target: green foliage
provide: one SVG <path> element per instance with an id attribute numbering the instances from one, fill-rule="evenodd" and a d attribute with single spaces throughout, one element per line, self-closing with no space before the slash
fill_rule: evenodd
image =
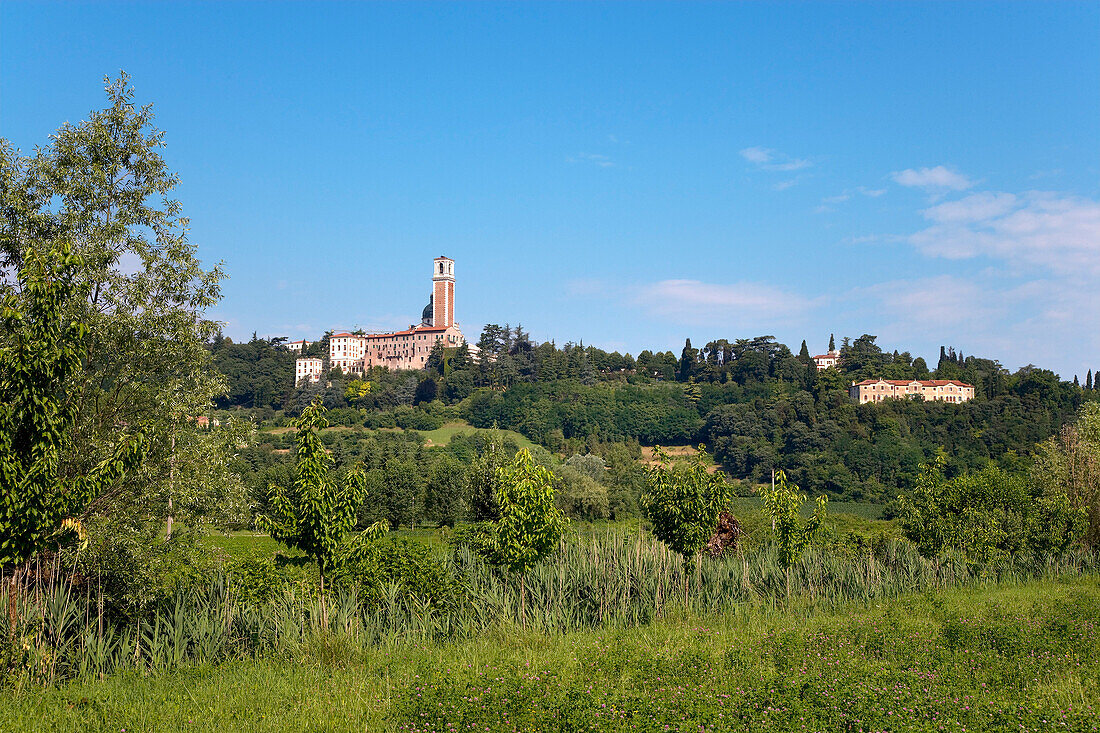
<path id="1" fill-rule="evenodd" d="M 1064 493 L 1043 495 L 1033 489 L 1025 477 L 1011 474 L 995 466 L 949 479 L 943 475 L 944 461 L 941 455 L 932 463 L 922 467 L 922 472 L 912 491 L 899 496 L 900 514 L 905 535 L 928 557 L 940 557 L 951 551 L 961 552 L 974 561 L 987 562 L 1000 556 L 1018 553 L 1062 553 L 1082 536 L 1087 526 L 1087 516 L 1084 509 L 1074 506 Z"/>
<path id="2" fill-rule="evenodd" d="M 485 557 L 493 564 L 515 574 L 522 575 L 557 548 L 566 524 L 566 519 L 556 504 L 552 473 L 544 467 L 535 464 L 528 449 L 521 449 L 510 461 L 499 468 L 495 494 L 498 516 L 491 524 L 487 541 L 483 547 Z"/>
<path id="3" fill-rule="evenodd" d="M 1088 529 L 1084 538 L 1091 548 L 1100 547 L 1100 403 L 1090 402 L 1082 406 L 1075 423 L 1064 426 L 1058 435 L 1043 442 L 1037 449 L 1030 477 L 1046 496 L 1055 497 L 1065 495 L 1075 506 L 1084 510 L 1088 516 Z"/>
<path id="4" fill-rule="evenodd" d="M 685 563 L 699 553 L 713 534 L 719 515 L 727 506 L 731 498 L 730 488 L 722 475 L 708 472 L 704 457 L 705 452 L 700 445 L 700 451 L 687 464 L 669 465 L 669 457 L 658 447 L 654 450 L 655 465 L 648 469 L 646 491 L 642 498 L 642 508 L 652 525 L 654 535 L 672 550 L 682 556 Z"/>
<path id="5" fill-rule="evenodd" d="M 64 245 L 46 252 L 27 251 L 17 281 L 20 293 L 5 291 L 0 316 L 4 334 L 0 354 L 0 566 L 19 565 L 44 548 L 48 539 L 60 530 L 63 517 L 80 512 L 106 488 L 116 483 L 144 457 L 141 436 L 120 439 L 112 455 L 75 480 L 66 482 L 62 469 L 63 453 L 73 445 L 77 406 L 66 392 L 67 383 L 78 373 L 87 354 L 85 325 L 66 317 L 73 299 L 81 296 L 80 287 L 74 282 L 82 261 Z"/>
<path id="6" fill-rule="evenodd" d="M 555 490 L 559 506 L 567 516 L 590 521 L 605 519 L 609 516 L 609 500 L 608 489 L 590 475 L 567 464 L 555 473 Z"/>
<path id="7" fill-rule="evenodd" d="M 390 537 L 382 541 L 357 544 L 334 578 L 335 585 L 354 588 L 366 609 L 376 609 L 387 603 L 418 603 L 435 612 L 460 612 L 469 601 L 463 580 L 447 559 L 439 556 L 424 544 Z"/>
<path id="8" fill-rule="evenodd" d="M 468 482 L 470 517 L 474 522 L 496 521 L 499 517 L 498 495 L 500 491 L 500 472 L 509 457 L 502 442 L 495 438 L 487 441 L 477 456 L 472 462 L 468 471 Z"/>
<path id="9" fill-rule="evenodd" d="M 327 426 L 322 404 L 314 403 L 304 411 L 297 423 L 297 464 L 294 483 L 289 488 L 273 484 L 269 487 L 269 513 L 258 516 L 258 524 L 286 546 L 301 551 L 317 562 L 323 584 L 326 575 L 340 564 L 345 537 L 355 525 L 358 512 L 366 497 L 365 476 L 361 470 L 355 468 L 346 475 L 342 486 L 338 487 L 330 472 L 331 459 L 326 452 L 316 432 Z"/>
<path id="10" fill-rule="evenodd" d="M 392 529 L 397 529 L 400 525 L 411 526 L 421 517 L 421 498 L 423 481 L 415 463 L 407 459 L 391 458 L 386 462 L 382 479 L 383 491 L 382 499 L 384 515 Z"/>
<path id="11" fill-rule="evenodd" d="M 295 363 L 296 355 L 285 347 L 285 338 L 261 339 L 254 334 L 250 342 L 236 343 L 218 334 L 209 345 L 214 368 L 226 378 L 228 388 L 225 394 L 218 396 L 216 403 L 219 408 L 237 407 L 256 408 L 268 407 L 278 409 L 284 407 L 294 387 Z"/>
<path id="12" fill-rule="evenodd" d="M 466 467 L 457 459 L 450 455 L 444 455 L 432 467 L 425 493 L 425 510 L 428 516 L 436 521 L 442 526 L 454 527 L 456 521 L 465 515 L 465 500 L 468 489 Z"/>
<path id="13" fill-rule="evenodd" d="M 824 495 L 817 498 L 815 510 L 812 516 L 804 522 L 800 517 L 801 508 L 806 499 L 797 486 L 788 482 L 785 473 L 781 470 L 776 472 L 774 486 L 762 485 L 760 491 L 764 504 L 764 513 L 771 520 L 778 550 L 778 559 L 789 579 L 789 569 L 802 555 L 810 545 L 823 523 L 827 499 Z"/>
<path id="14" fill-rule="evenodd" d="M 216 337 L 218 325 L 205 314 L 220 298 L 221 268 L 204 269 L 188 236 L 188 223 L 172 193 L 179 180 L 163 159 L 164 134 L 154 126 L 153 108 L 137 104 L 125 73 L 106 84 L 107 106 L 86 115 L 78 124 L 64 124 L 29 156 L 19 155 L 7 141 L 0 142 L 0 269 L 11 274 L 70 249 L 78 259 L 68 263 L 73 292 L 59 307 L 62 327 L 80 323 L 84 329 L 78 365 L 65 370 L 63 389 L 70 422 L 66 440 L 55 445 L 56 479 L 49 491 L 63 491 L 77 509 L 92 546 L 103 551 L 85 559 L 106 560 L 114 552 L 133 557 L 136 564 L 159 567 L 160 541 L 124 547 L 128 537 L 159 537 L 173 518 L 172 541 L 187 547 L 182 535 L 203 532 L 206 524 L 239 498 L 239 480 L 223 469 L 238 445 L 209 437 L 191 418 L 207 414 L 214 398 L 226 390 L 224 378 L 213 368 L 207 344 Z M 83 484 L 127 455 L 129 464 L 137 464 L 133 432 L 142 434 L 140 470 L 116 471 L 109 489 L 86 492 Z M 0 285 L 5 294 L 21 295 L 21 284 L 5 279 Z M 7 348 L 16 332 L 0 328 L 0 342 Z M 94 536 L 111 527 L 111 535 Z"/>

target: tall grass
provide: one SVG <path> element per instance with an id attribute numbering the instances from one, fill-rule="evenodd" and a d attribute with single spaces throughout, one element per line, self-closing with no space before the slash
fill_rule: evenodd
<path id="1" fill-rule="evenodd" d="M 462 581 L 463 597 L 458 603 L 409 594 L 396 584 L 387 585 L 366 604 L 355 588 L 336 588 L 323 600 L 310 588 L 288 586 L 263 603 L 243 599 L 232 573 L 223 571 L 163 602 L 136 619 L 105 620 L 95 584 L 79 583 L 56 572 L 57 581 L 40 581 L 18 595 L 18 625 L 11 627 L 6 615 L 0 619 L 0 643 L 5 644 L 8 670 L 16 670 L 19 678 L 48 684 L 61 679 L 102 677 L 122 670 L 163 671 L 189 664 L 210 664 L 237 658 L 295 658 L 305 651 L 334 661 L 373 647 L 433 643 L 517 627 L 520 614 L 518 583 L 485 564 L 467 549 L 459 548 L 443 560 Z M 808 551 L 792 570 L 792 598 L 784 598 L 783 570 L 771 544 L 689 566 L 645 533 L 608 532 L 563 540 L 559 553 L 527 574 L 526 626 L 549 635 L 601 627 L 629 627 L 685 610 L 695 614 L 717 613 L 748 605 L 771 607 L 798 605 L 825 607 L 988 581 L 1007 583 L 1098 571 L 1095 555 L 1073 552 L 1060 557 L 1018 558 L 993 565 L 973 566 L 962 558 L 924 559 L 908 542 L 891 539 L 862 549 L 838 547 Z M 687 610 L 680 592 L 686 571 L 691 592 Z M 0 584 L 0 608 L 9 608 L 9 586 Z"/>

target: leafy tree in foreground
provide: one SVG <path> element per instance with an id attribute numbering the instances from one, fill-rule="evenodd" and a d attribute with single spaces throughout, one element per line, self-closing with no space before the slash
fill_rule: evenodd
<path id="1" fill-rule="evenodd" d="M 567 522 L 556 503 L 552 474 L 549 469 L 536 464 L 527 449 L 521 449 L 508 464 L 499 469 L 495 496 L 500 515 L 493 523 L 483 553 L 489 561 L 518 577 L 520 586 L 520 608 L 521 624 L 525 624 L 525 574 L 535 564 L 557 548 Z"/>
<path id="2" fill-rule="evenodd" d="M 297 422 L 297 464 L 294 483 L 289 488 L 272 484 L 269 488 L 269 513 L 258 517 L 260 527 L 269 531 L 272 537 L 290 548 L 299 549 L 317 562 L 320 575 L 321 589 L 324 594 L 326 576 L 339 565 L 344 539 L 355 525 L 357 514 L 366 497 L 365 474 L 357 467 L 347 475 L 343 486 L 338 487 L 331 474 L 332 460 L 325 451 L 317 431 L 328 425 L 324 416 L 325 408 L 317 401 L 304 410 Z"/>
<path id="3" fill-rule="evenodd" d="M 107 104 L 73 124 L 65 124 L 31 153 L 23 156 L 6 141 L 0 141 L 0 271 L 10 274 L 66 244 L 76 256 L 70 275 L 78 290 L 61 305 L 65 320 L 86 327 L 80 363 L 66 372 L 64 388 L 72 410 L 72 429 L 56 454 L 58 484 L 73 487 L 115 456 L 134 431 L 143 434 L 144 450 L 140 470 L 127 471 L 83 508 L 80 519 L 92 542 L 81 561 L 91 573 L 120 554 L 121 544 L 138 535 L 132 569 L 154 566 L 166 552 L 194 548 L 205 521 L 227 502 L 225 490 L 240 486 L 237 478 L 221 470 L 232 455 L 191 419 L 209 411 L 213 398 L 225 392 L 226 381 L 213 367 L 207 344 L 217 335 L 217 324 L 205 314 L 220 298 L 221 268 L 204 269 L 188 236 L 188 222 L 172 193 L 179 180 L 164 160 L 165 135 L 155 127 L 152 107 L 139 105 L 124 73 L 106 84 Z M 170 515 L 177 523 L 170 542 L 161 541 Z M 0 288 L 21 293 L 22 283 L 3 279 Z M 0 329 L 0 342 L 7 343 L 11 333 Z M 200 449 L 183 451 L 180 447 L 201 445 Z"/>
<path id="4" fill-rule="evenodd" d="M 652 524 L 655 536 L 671 549 L 682 556 L 684 568 L 684 598 L 686 606 L 688 598 L 688 578 L 690 561 L 706 546 L 717 525 L 719 515 L 727 506 L 731 497 L 730 489 L 722 475 L 709 473 L 704 462 L 703 446 L 687 465 L 669 466 L 669 457 L 657 446 L 654 451 L 656 465 L 647 471 L 647 487 L 641 502 L 644 513 Z"/>
<path id="5" fill-rule="evenodd" d="M 76 407 L 64 387 L 86 357 L 86 328 L 65 316 L 70 299 L 81 296 L 79 286 L 73 282 L 81 261 L 63 245 L 47 252 L 28 252 L 18 275 L 20 295 L 10 290 L 4 292 L 0 317 L 5 336 L 0 349 L 0 567 L 14 567 L 9 598 L 15 611 L 20 566 L 46 546 L 47 540 L 61 529 L 62 519 L 82 510 L 86 504 L 140 462 L 145 452 L 141 436 L 129 436 L 118 443 L 109 457 L 75 480 L 65 481 L 60 474 L 61 457 L 72 440 Z M 17 618 L 9 618 L 13 635 Z"/>
<path id="6" fill-rule="evenodd" d="M 814 514 L 804 522 L 800 518 L 800 510 L 807 497 L 793 484 L 789 483 L 784 472 L 781 470 L 776 472 L 774 486 L 765 486 L 760 490 L 764 501 L 764 512 L 773 521 L 773 529 L 778 546 L 779 559 L 784 569 L 785 581 L 785 596 L 790 597 L 790 568 L 811 544 L 824 519 L 827 499 L 824 495 L 817 498 Z"/>

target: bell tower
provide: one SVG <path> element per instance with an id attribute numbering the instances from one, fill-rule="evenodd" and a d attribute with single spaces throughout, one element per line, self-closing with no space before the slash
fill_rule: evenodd
<path id="1" fill-rule="evenodd" d="M 432 319 L 434 327 L 450 327 L 454 325 L 454 290 L 455 286 L 454 269 L 454 261 L 444 256 L 436 257 L 433 263 L 433 278 Z"/>

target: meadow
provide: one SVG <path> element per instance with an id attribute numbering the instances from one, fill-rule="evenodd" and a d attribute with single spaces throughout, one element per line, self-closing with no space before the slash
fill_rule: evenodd
<path id="1" fill-rule="evenodd" d="M 341 634 L 318 634 L 283 652 L 256 659 L 233 659 L 217 665 L 192 664 L 169 672 L 135 671 L 53 687 L 25 684 L 0 696 L 0 731 L 180 731 L 503 731 L 868 731 L 1097 730 L 1100 708 L 1100 577 L 1092 574 L 1007 585 L 980 583 L 969 587 L 910 594 L 887 601 L 849 602 L 830 607 L 808 602 L 781 608 L 747 604 L 720 614 L 697 614 L 678 609 L 645 626 L 550 634 L 504 625 L 475 637 L 447 643 L 420 643 L 396 639 L 365 648 Z"/>

